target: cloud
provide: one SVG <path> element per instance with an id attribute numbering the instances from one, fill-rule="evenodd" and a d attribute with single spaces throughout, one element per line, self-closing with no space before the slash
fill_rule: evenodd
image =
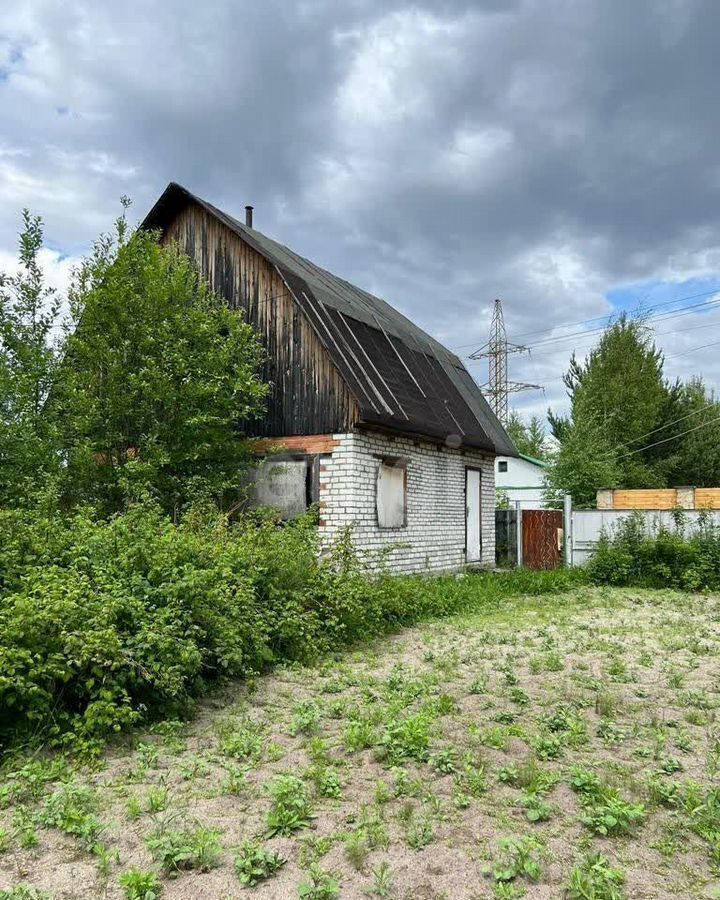
<path id="1" fill-rule="evenodd" d="M 30 0 L 0 8 L 0 101 L 4 113 L 0 157 L 0 261 L 12 255 L 23 205 L 44 215 L 50 247 L 76 258 L 119 212 L 119 196 L 130 193 L 139 219 L 169 180 L 176 180 L 233 213 L 254 202 L 257 226 L 346 277 L 382 295 L 462 354 L 485 341 L 494 297 L 503 297 L 510 338 L 532 343 L 575 330 L 558 326 L 609 314 L 618 295 L 627 308 L 645 296 L 683 296 L 697 279 L 720 284 L 720 225 L 718 220 L 720 115 L 716 101 L 716 45 L 720 8 L 708 0 L 513 0 L 420 0 L 364 0 L 249 3 L 230 0 L 97 3 L 90 0 Z M 573 348 L 589 347 L 592 337 L 536 346 L 531 356 L 511 359 L 511 377 L 544 383 L 546 393 L 517 394 L 518 405 L 539 412 L 564 400 L 560 375 Z M 720 375 L 718 357 L 700 329 L 659 335 L 673 375 L 701 371 L 716 384 Z M 481 382 L 483 365 L 471 364 Z"/>

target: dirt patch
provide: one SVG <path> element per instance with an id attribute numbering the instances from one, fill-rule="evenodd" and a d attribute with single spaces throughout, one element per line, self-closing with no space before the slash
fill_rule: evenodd
<path id="1" fill-rule="evenodd" d="M 23 882 L 59 900 L 125 897 L 119 878 L 130 870 L 156 875 L 167 900 L 236 898 L 245 894 L 234 861 L 245 841 L 286 861 L 252 890 L 257 898 L 296 898 L 300 882 L 315 883 L 315 898 L 383 896 L 401 898 L 562 897 L 588 856 L 600 852 L 630 898 L 712 897 L 718 886 L 711 836 L 720 826 L 720 797 L 711 793 L 720 773 L 719 598 L 656 592 L 586 590 L 574 596 L 512 600 L 500 611 L 422 626 L 312 668 L 289 667 L 214 695 L 191 723 L 166 723 L 109 751 L 98 770 L 53 771 L 49 760 L 27 761 L 5 776 L 4 807 L 0 813 L 0 890 Z M 602 833 L 604 815 L 613 818 L 608 837 Z"/>

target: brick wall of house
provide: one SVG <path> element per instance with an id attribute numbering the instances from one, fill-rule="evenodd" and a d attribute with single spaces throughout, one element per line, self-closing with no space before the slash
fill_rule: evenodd
<path id="1" fill-rule="evenodd" d="M 477 451 L 462 451 L 404 437 L 362 432 L 332 435 L 337 443 L 331 453 L 320 457 L 320 510 L 321 532 L 324 544 L 329 545 L 347 525 L 352 525 L 354 543 L 372 565 L 383 555 L 394 570 L 412 571 L 457 569 L 465 564 L 465 466 L 482 469 L 482 565 L 495 565 L 495 512 L 494 457 Z M 402 458 L 407 468 L 407 514 L 405 527 L 396 529 L 380 529 L 377 524 L 376 505 L 376 479 L 382 456 Z"/>

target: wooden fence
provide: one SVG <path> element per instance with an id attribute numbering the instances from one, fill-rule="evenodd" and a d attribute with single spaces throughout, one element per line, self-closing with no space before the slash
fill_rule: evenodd
<path id="1" fill-rule="evenodd" d="M 679 487 L 664 489 L 637 489 L 633 490 L 615 489 L 598 490 L 596 506 L 598 510 L 670 510 L 676 508 L 687 510 L 720 509 L 720 488 Z"/>

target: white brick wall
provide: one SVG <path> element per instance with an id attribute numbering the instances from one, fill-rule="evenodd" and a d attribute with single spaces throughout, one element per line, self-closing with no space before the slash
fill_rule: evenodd
<path id="1" fill-rule="evenodd" d="M 362 432 L 334 435 L 339 444 L 330 455 L 320 457 L 320 516 L 322 541 L 327 547 L 347 525 L 353 525 L 353 541 L 372 566 L 384 557 L 392 570 L 409 571 L 458 569 L 465 564 L 465 467 L 481 468 L 482 513 L 482 565 L 495 566 L 495 512 L 494 457 L 478 451 L 452 449 L 404 437 Z M 376 506 L 376 481 L 378 467 L 382 456 L 403 458 L 407 465 L 407 526 L 399 529 L 381 529 L 377 527 Z"/>

